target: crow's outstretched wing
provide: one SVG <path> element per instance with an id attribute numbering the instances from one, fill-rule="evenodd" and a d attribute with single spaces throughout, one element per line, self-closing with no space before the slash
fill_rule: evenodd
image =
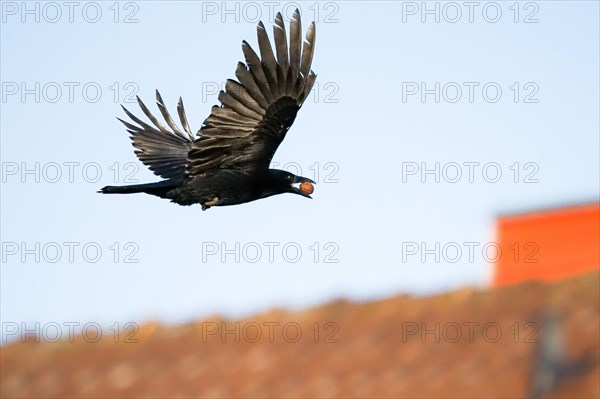
<path id="1" fill-rule="evenodd" d="M 285 28 L 281 14 L 277 14 L 274 27 L 275 49 L 274 53 L 262 21 L 257 27 L 260 58 L 245 40 L 242 46 L 247 65 L 239 62 L 235 74 L 239 82 L 228 80 L 224 91 L 219 94 L 220 107 L 214 105 L 210 115 L 204 122 L 195 141 L 188 124 L 181 97 L 177 109 L 183 131 L 176 125 L 168 112 L 158 91 L 156 93 L 157 105 L 169 128 L 163 126 L 138 97 L 138 105 L 154 126 L 139 119 L 124 107 L 124 111 L 135 124 L 130 123 L 118 118 L 127 128 L 139 159 L 156 174 L 166 179 L 182 179 L 188 175 L 198 175 L 215 168 L 242 170 L 251 173 L 255 171 L 267 169 L 274 154 L 294 120 L 298 111 L 309 94 L 317 76 L 310 69 L 314 52 L 315 34 L 314 21 L 310 26 L 303 44 L 301 37 L 300 11 L 296 10 L 290 23 L 289 52 Z"/>
<path id="2" fill-rule="evenodd" d="M 276 17 L 274 28 L 275 54 L 268 37 L 264 25 L 260 22 L 257 29 L 260 58 L 247 42 L 243 42 L 242 48 L 247 65 L 239 62 L 235 74 L 239 82 L 232 80 L 226 82 L 225 91 L 221 91 L 219 95 L 220 106 L 214 106 L 209 117 L 205 120 L 198 134 L 200 138 L 194 142 L 188 156 L 187 175 L 198 175 L 215 168 L 241 170 L 250 173 L 268 168 L 274 154 L 293 122 L 298 111 L 309 94 L 316 78 L 311 69 L 316 34 L 314 22 L 309 26 L 304 44 L 301 37 L 301 23 L 299 11 L 296 10 L 290 23 L 289 51 L 283 19 L 279 12 Z"/>
<path id="3" fill-rule="evenodd" d="M 138 125 L 135 125 L 118 118 L 126 127 L 131 136 L 133 146 L 136 148 L 135 152 L 139 159 L 156 174 L 166 179 L 181 179 L 185 176 L 188 154 L 192 146 L 194 139 L 188 124 L 182 100 L 180 97 L 177 109 L 184 132 L 175 124 L 165 106 L 160 93 L 156 90 L 157 105 L 169 128 L 165 127 L 150 112 L 143 102 L 137 97 L 138 104 L 144 113 L 154 125 L 154 127 L 142 121 L 123 107 L 124 112 Z"/>

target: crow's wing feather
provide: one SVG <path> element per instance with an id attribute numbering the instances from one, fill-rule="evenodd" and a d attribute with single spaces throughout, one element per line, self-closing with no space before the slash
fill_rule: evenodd
<path id="1" fill-rule="evenodd" d="M 157 106 L 171 130 L 166 127 L 152 114 L 141 100 L 137 98 L 139 106 L 154 126 L 149 125 L 135 116 L 124 107 L 125 112 L 137 125 L 130 123 L 118 118 L 126 127 L 131 136 L 132 144 L 136 148 L 135 152 L 139 159 L 156 174 L 166 179 L 181 179 L 185 177 L 188 153 L 191 149 L 194 138 L 189 127 L 182 100 L 180 97 L 177 109 L 184 132 L 179 128 L 173 121 L 165 106 L 160 93 L 156 91 Z"/>
<path id="2" fill-rule="evenodd" d="M 195 141 L 190 129 L 181 98 L 177 108 L 178 114 L 183 130 L 176 125 L 166 108 L 160 93 L 156 92 L 157 105 L 168 127 L 164 126 L 148 109 L 141 100 L 137 98 L 140 108 L 154 126 L 143 121 L 123 107 L 124 111 L 135 124 L 119 119 L 126 127 L 131 136 L 137 157 L 156 174 L 166 179 L 182 179 L 186 176 L 201 174 L 213 168 L 234 169 L 249 172 L 267 169 L 275 152 L 293 123 L 297 113 L 312 89 L 316 76 L 310 69 L 313 57 L 316 32 L 314 22 L 308 29 L 305 42 L 302 47 L 300 13 L 296 10 L 290 23 L 290 42 L 288 46 L 284 23 L 281 14 L 277 14 L 274 27 L 275 53 L 262 22 L 258 24 L 257 32 L 260 54 L 260 58 L 247 42 L 243 41 L 242 49 L 247 63 L 238 63 L 235 74 L 239 82 L 227 80 L 224 91 L 219 92 L 220 106 L 213 106 L 211 113 L 202 126 Z"/>
<path id="3" fill-rule="evenodd" d="M 300 15 L 297 9 L 290 23 L 290 35 L 289 52 L 283 18 L 279 12 L 276 17 L 274 27 L 275 55 L 263 24 L 259 23 L 257 30 L 260 58 L 247 42 L 243 41 L 242 48 L 247 65 L 239 62 L 235 74 L 239 82 L 228 80 L 224 91 L 219 94 L 220 106 L 215 106 L 198 133 L 199 138 L 194 142 L 188 155 L 187 174 L 194 176 L 215 168 L 235 169 L 250 173 L 268 168 L 274 154 L 293 122 L 298 111 L 309 94 L 317 76 L 310 69 L 313 57 L 316 32 L 313 22 L 308 29 L 304 45 L 302 45 Z"/>

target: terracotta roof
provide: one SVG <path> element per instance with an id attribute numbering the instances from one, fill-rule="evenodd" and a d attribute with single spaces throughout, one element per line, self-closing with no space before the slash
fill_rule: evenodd
<path id="1" fill-rule="evenodd" d="M 1 397 L 375 397 L 455 398 L 460 397 L 520 398 L 534 395 L 564 398 L 600 397 L 600 331 L 600 272 L 592 273 L 556 282 L 530 282 L 483 291 L 470 289 L 424 298 L 403 296 L 367 303 L 336 302 L 299 312 L 275 310 L 242 320 L 230 321 L 215 318 L 179 326 L 165 326 L 154 323 L 144 324 L 133 337 L 138 343 L 126 343 L 123 332 L 115 344 L 112 332 L 96 343 L 89 343 L 79 336 L 72 342 L 17 342 L 1 346 Z M 543 387 L 535 394 L 533 380 Z"/>

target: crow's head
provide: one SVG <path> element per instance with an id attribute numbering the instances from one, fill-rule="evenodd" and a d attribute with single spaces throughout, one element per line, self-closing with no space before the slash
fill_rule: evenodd
<path id="1" fill-rule="evenodd" d="M 317 184 L 314 181 L 306 177 L 298 176 L 286 171 L 274 169 L 269 169 L 269 177 L 267 187 L 269 194 L 267 195 L 272 195 L 286 193 L 293 193 L 301 195 L 308 198 L 313 198 L 309 195 L 313 192 L 313 184 Z"/>

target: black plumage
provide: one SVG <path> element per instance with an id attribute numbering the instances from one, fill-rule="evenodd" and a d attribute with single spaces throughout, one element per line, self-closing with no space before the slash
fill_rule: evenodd
<path id="1" fill-rule="evenodd" d="M 139 107 L 154 126 L 150 125 L 123 108 L 132 123 L 119 119 L 126 127 L 131 136 L 136 155 L 151 171 L 165 179 L 160 182 L 125 186 L 108 186 L 101 189 L 101 193 L 146 193 L 169 199 L 181 205 L 201 204 L 204 210 L 212 206 L 235 205 L 283 193 L 294 193 L 310 198 L 307 192 L 296 186 L 304 182 L 315 183 L 311 180 L 282 170 L 268 169 L 272 158 L 295 119 L 298 111 L 312 89 L 316 76 L 311 69 L 316 34 L 314 22 L 308 28 L 305 41 L 301 40 L 301 18 L 297 9 L 290 22 L 290 34 L 289 49 L 282 15 L 277 13 L 274 28 L 274 52 L 262 21 L 258 24 L 257 32 L 260 57 L 247 42 L 243 41 L 242 48 L 246 63 L 239 62 L 235 71 L 236 81 L 229 79 L 218 97 L 222 106 L 213 106 L 210 115 L 204 122 L 195 139 L 189 127 L 181 97 L 177 109 L 182 128 L 178 127 L 168 112 L 158 91 L 156 97 L 158 107 L 168 127 L 163 125 L 138 97 Z"/>

